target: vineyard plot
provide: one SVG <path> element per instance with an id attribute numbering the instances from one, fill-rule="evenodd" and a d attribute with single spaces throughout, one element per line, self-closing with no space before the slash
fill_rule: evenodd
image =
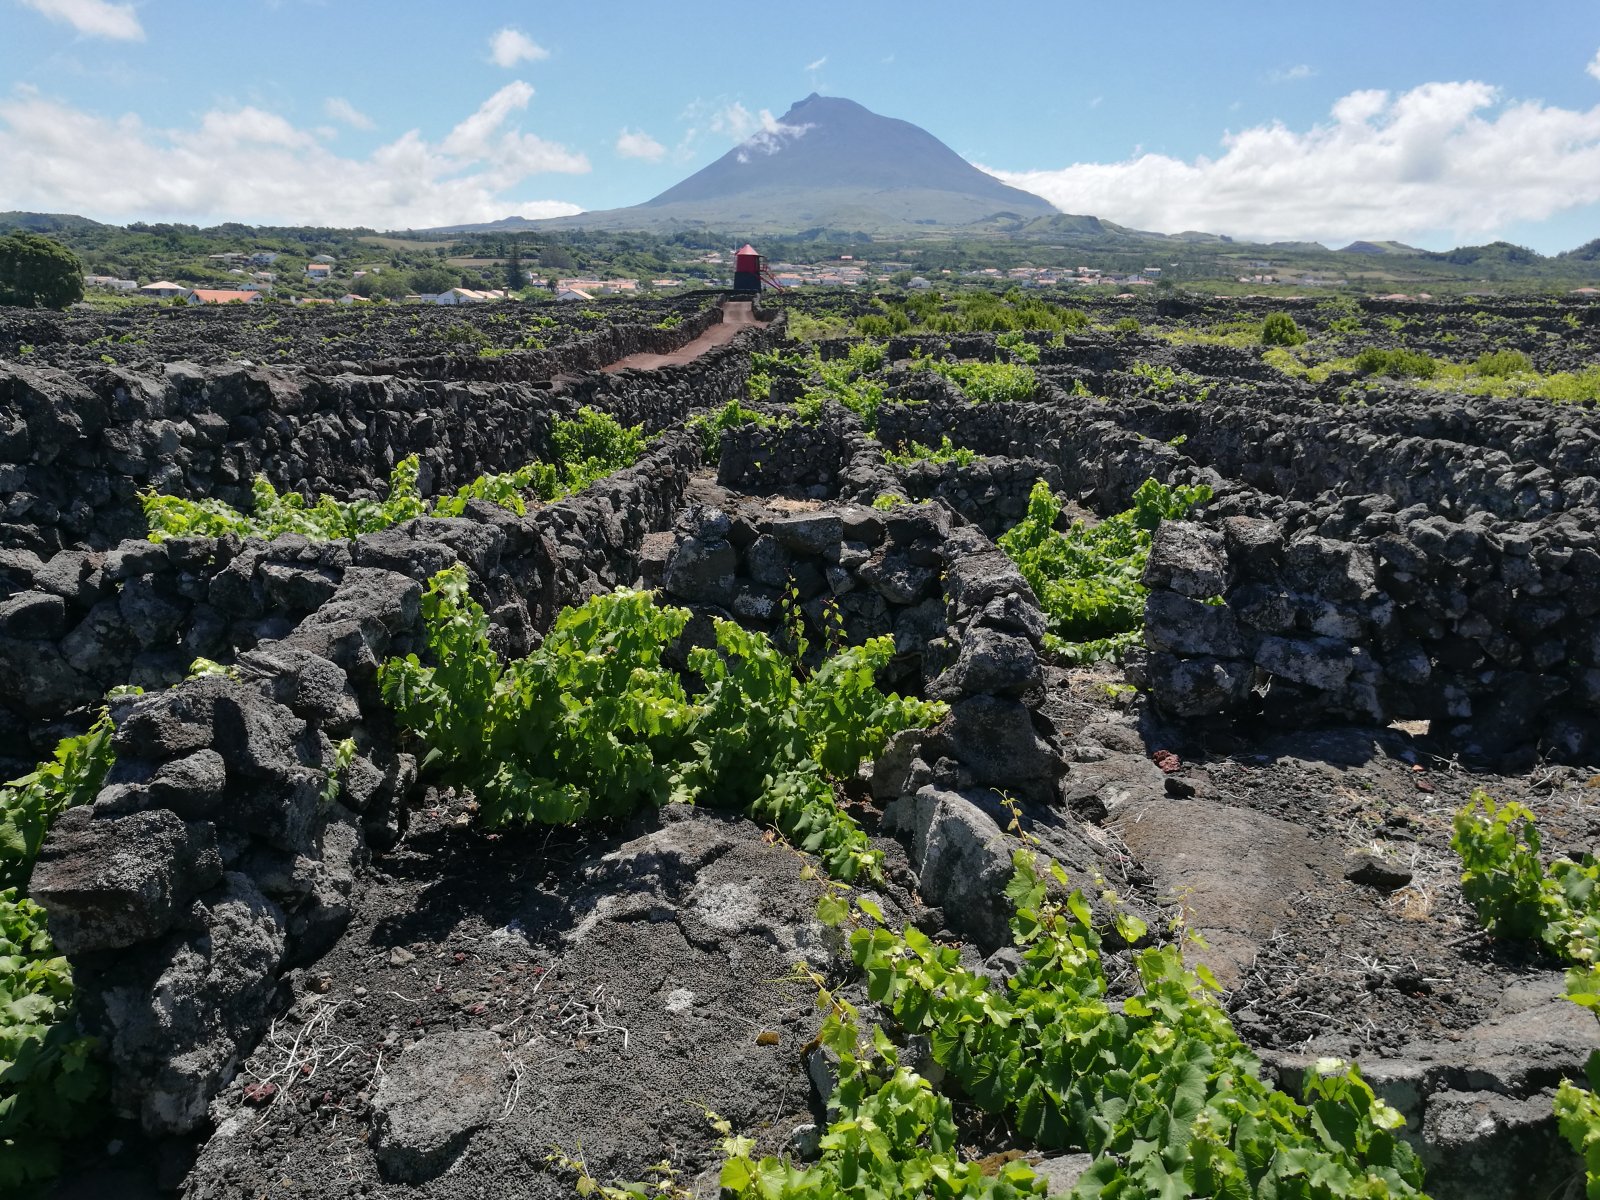
<path id="1" fill-rule="evenodd" d="M 630 1194 L 832 1195 L 852 1177 L 886 1195 L 938 1184 L 947 1195 L 1159 1195 L 1386 1194 L 1482 1198 L 1583 1187 L 1586 1067 L 1600 1034 L 1548 947 L 1478 920 L 1451 833 L 1477 791 L 1528 806 L 1573 909 L 1600 824 L 1600 524 L 1592 309 L 1579 304 L 1161 303 L 925 295 L 791 297 L 687 363 L 670 360 L 721 317 L 705 300 L 620 306 L 609 321 L 515 304 L 398 329 L 387 315 L 153 314 L 145 326 L 97 330 L 82 316 L 0 327 L 5 518 L 0 523 L 0 658 L 22 686 L 0 700 L 0 753 L 21 777 L 106 711 L 96 769 L 68 788 L 6 790 L 22 893 L 43 907 L 46 936 L 22 927 L 62 1045 L 92 1063 L 43 1125 L 74 1186 L 148 1187 L 161 1143 L 187 1194 L 568 1195 L 606 1185 Z M 640 354 L 657 370 L 602 370 Z"/>

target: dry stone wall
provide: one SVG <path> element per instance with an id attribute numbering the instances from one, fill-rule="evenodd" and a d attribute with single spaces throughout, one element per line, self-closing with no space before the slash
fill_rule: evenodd
<path id="1" fill-rule="evenodd" d="M 1349 502 L 1315 528 L 1240 515 L 1162 527 L 1144 581 L 1153 588 L 1147 604 L 1148 680 L 1156 701 L 1178 716 L 1259 713 L 1280 723 L 1309 724 L 1332 717 L 1384 724 L 1396 719 L 1426 719 L 1471 756 L 1491 759 L 1538 750 L 1565 761 L 1590 761 L 1600 750 L 1600 540 L 1593 515 L 1570 513 L 1532 523 L 1502 522 L 1481 514 L 1458 523 L 1419 508 L 1394 511 L 1371 499 Z"/>
<path id="2" fill-rule="evenodd" d="M 733 396 L 748 370 L 743 351 L 773 335 L 754 331 L 741 334 L 738 346 L 714 351 L 694 369 L 500 383 L 475 383 L 345 374 L 326 377 L 265 368 L 168 365 L 159 376 L 112 369 L 83 376 L 17 366 L 0 370 L 0 548 L 29 550 L 44 557 L 71 545 L 102 549 L 144 532 L 136 494 L 145 489 L 248 506 L 251 480 L 261 473 L 278 488 L 349 496 L 383 494 L 392 465 L 413 452 L 422 458 L 424 491 L 450 490 L 488 471 L 509 470 L 549 453 L 550 422 L 587 402 L 628 422 L 643 421 L 652 432 L 684 418 L 694 397 Z"/>
<path id="3" fill-rule="evenodd" d="M 246 371 L 197 372 L 169 385 L 163 411 L 188 410 L 183 423 L 146 418 L 121 425 L 146 437 L 136 454 L 109 456 L 110 438 L 81 431 L 60 450 L 83 466 L 77 472 L 53 460 L 28 468 L 42 489 L 11 493 L 18 518 L 67 514 L 41 493 L 83 499 L 86 479 L 111 482 L 83 523 L 8 525 L 23 544 L 0 548 L 0 667 L 21 684 L 0 696 L 0 758 L 20 770 L 46 752 L 62 732 L 60 721 L 95 704 L 108 688 L 127 682 L 153 689 L 179 681 L 197 655 L 222 661 L 284 632 L 330 597 L 349 565 L 407 569 L 417 561 L 454 561 L 438 543 L 465 543 L 475 530 L 502 530 L 523 596 L 540 596 L 551 586 L 574 596 L 612 574 L 593 558 L 639 534 L 636 524 L 653 516 L 619 502 L 597 541 L 565 505 L 538 511 L 530 522 L 544 540 L 528 543 L 511 513 L 474 501 L 468 522 L 417 522 L 351 543 L 311 543 L 294 534 L 266 542 L 182 537 L 157 546 L 145 540 L 134 490 L 162 479 L 184 494 L 242 502 L 251 473 L 260 469 L 282 485 L 381 495 L 390 463 L 412 451 L 423 456 L 426 491 L 446 491 L 482 473 L 549 456 L 552 422 L 589 405 L 653 432 L 682 423 L 693 407 L 719 404 L 739 394 L 749 368 L 745 344 L 764 334 L 742 334 L 739 344 L 713 351 L 689 367 L 576 377 L 532 393 L 504 387 L 497 396 L 470 385 L 392 383 L 344 376 L 329 393 L 341 402 L 298 419 L 270 406 L 286 402 L 269 377 Z M 197 446 L 198 431 L 227 411 L 238 436 L 210 452 Z M 548 599 L 532 618 L 502 614 L 523 641 L 550 616 Z M 87 524 L 88 545 L 49 549 Z M 72 398 L 58 390 L 47 397 L 52 410 L 66 412 Z M 155 439 L 185 429 L 171 455 Z M 259 432 L 267 420 L 285 426 L 282 439 Z M 421 407 L 395 408 L 396 388 Z M 614 484 L 605 481 L 590 495 L 613 498 Z M 538 564 L 528 557 L 539 544 L 553 547 Z M 681 467 L 684 438 L 668 456 Z"/>
<path id="4" fill-rule="evenodd" d="M 948 394 L 946 381 L 915 371 L 878 413 L 878 436 L 885 444 L 951 441 L 1019 468 L 999 497 L 993 471 L 941 471 L 925 466 L 899 474 L 922 496 L 933 478 L 1013 504 L 1030 462 L 1050 484 L 1105 514 L 1125 507 L 1144 478 L 1211 485 L 1217 497 L 1186 522 L 1163 527 L 1149 565 L 1146 634 L 1150 655 L 1140 675 L 1167 714 L 1184 719 L 1247 717 L 1300 726 L 1335 720 L 1384 725 L 1396 719 L 1423 719 L 1464 753 L 1488 761 L 1540 752 L 1564 761 L 1592 761 L 1600 749 L 1600 456 L 1588 410 L 1534 402 L 1422 402 L 1402 394 L 1372 408 L 1242 394 L 1234 400 L 1082 399 L 1050 385 L 1030 404 L 975 405 Z"/>
<path id="5" fill-rule="evenodd" d="M 424 579 L 457 561 L 469 567 L 474 592 L 492 613 L 501 649 L 520 655 L 560 608 L 637 577 L 646 533 L 670 525 L 700 454 L 698 439 L 679 430 L 638 463 L 565 502 L 522 517 L 486 504 L 457 520 L 418 520 L 345 543 L 310 544 L 294 538 L 238 544 L 211 582 L 258 635 L 229 675 L 208 675 L 114 704 L 116 764 L 97 798 L 56 821 L 34 871 L 30 893 L 46 907 L 57 947 L 73 964 L 85 1027 L 105 1040 L 112 1068 L 114 1104 L 156 1134 L 187 1134 L 204 1124 L 208 1104 L 273 1018 L 281 972 L 322 953 L 349 919 L 354 872 L 371 847 L 388 848 L 401 833 L 417 765 L 397 744 L 388 712 L 376 689 L 376 667 L 386 657 L 421 649 L 420 598 Z M 347 738 L 357 747 L 354 759 L 335 776 L 335 744 Z"/>

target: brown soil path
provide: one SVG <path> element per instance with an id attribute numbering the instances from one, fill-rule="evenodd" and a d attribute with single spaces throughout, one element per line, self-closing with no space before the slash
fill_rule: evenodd
<path id="1" fill-rule="evenodd" d="M 727 344 L 743 329 L 764 327 L 767 323 L 755 319 L 753 301 L 729 301 L 723 303 L 723 321 L 711 327 L 699 337 L 669 354 L 640 353 L 628 356 L 603 368 L 604 372 L 614 372 L 626 369 L 653 370 L 670 365 L 679 365 L 689 362 L 715 347 Z"/>

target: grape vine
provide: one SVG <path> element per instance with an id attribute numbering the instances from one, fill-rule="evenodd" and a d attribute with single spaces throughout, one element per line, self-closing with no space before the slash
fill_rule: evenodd
<path id="1" fill-rule="evenodd" d="M 1557 857 L 1546 867 L 1540 857 L 1541 841 L 1533 815 L 1526 807 L 1513 802 L 1499 805 L 1481 790 L 1453 818 L 1452 847 L 1463 862 L 1462 888 L 1484 926 L 1493 935 L 1537 941 L 1553 956 L 1569 965 L 1566 986 L 1567 998 L 1600 1016 L 1600 860 L 1587 853 L 1579 861 Z M 1600 1052 L 1594 1052 L 1586 1063 L 1587 1090 L 1568 1080 L 1561 1081 L 1554 1102 L 1561 1133 L 1584 1160 L 1588 1200 L 1600 1200 Z"/>
<path id="2" fill-rule="evenodd" d="M 1064 532 L 1055 529 L 1062 510 L 1061 502 L 1042 480 L 1034 484 L 1025 518 L 998 539 L 998 545 L 1013 559 L 1038 598 L 1049 622 L 1046 644 L 1054 652 L 1071 662 L 1089 662 L 1108 657 L 1138 643 L 1143 626 L 1145 589 L 1140 581 L 1149 555 L 1153 532 L 1163 520 L 1183 518 L 1193 506 L 1212 497 L 1208 486 L 1169 486 L 1150 478 L 1134 493 L 1134 506 L 1093 525 L 1077 520 Z"/>
<path id="3" fill-rule="evenodd" d="M 547 502 L 583 489 L 596 480 L 632 464 L 643 451 L 647 439 L 639 427 L 624 427 L 609 415 L 584 406 L 574 418 L 556 420 L 551 434 L 556 462 L 532 462 L 509 472 L 482 475 L 429 505 L 419 490 L 420 461 L 416 454 L 405 457 L 392 468 L 386 499 L 341 501 L 325 493 L 310 504 L 297 492 L 281 493 L 262 475 L 252 483 L 252 509 L 247 515 L 216 499 L 193 500 L 146 491 L 140 497 L 151 541 L 160 542 L 173 537 L 234 535 L 270 539 L 290 532 L 315 540 L 349 539 L 421 516 L 458 517 L 471 499 L 487 500 L 522 515 L 526 512 L 525 493 Z"/>
<path id="4" fill-rule="evenodd" d="M 1302 1101 L 1269 1087 L 1215 997 L 1218 987 L 1204 967 L 1187 970 L 1176 946 L 1143 949 L 1135 955 L 1141 991 L 1119 1003 L 1111 1000 L 1088 905 L 1055 863 L 1042 875 L 1031 851 L 1018 850 L 1008 894 L 1017 906 L 1011 926 L 1022 969 L 1003 986 L 962 966 L 957 948 L 937 945 L 913 927 L 893 932 L 872 902 L 858 898 L 850 947 L 872 999 L 890 1016 L 897 1035 L 924 1035 L 949 1087 L 984 1111 L 1004 1117 L 1024 1141 L 1039 1148 L 1086 1150 L 1094 1159 L 1071 1193 L 1077 1200 L 1188 1197 L 1318 1200 L 1421 1197 L 1421 1168 L 1411 1148 L 1395 1134 L 1404 1119 L 1374 1095 L 1353 1064 L 1323 1059 L 1306 1074 Z M 1021 1157 L 995 1167 L 959 1159 L 950 1100 L 902 1061 L 893 1039 L 879 1026 L 863 1037 L 858 1012 L 812 977 L 827 1014 L 819 1040 L 840 1064 L 819 1162 L 803 1167 L 779 1158 L 752 1159 L 749 1139 L 726 1137 L 721 1185 L 735 1196 L 752 1200 L 886 1199 L 903 1196 L 996 1197 L 1044 1196 L 1046 1182 Z M 1137 943 L 1145 931 L 1135 918 L 1121 917 L 1123 939 Z"/>
<path id="5" fill-rule="evenodd" d="M 879 692 L 874 677 L 893 655 L 892 638 L 876 638 L 828 657 L 814 673 L 805 673 L 765 637 L 724 620 L 715 622 L 716 649 L 697 647 L 687 659 L 704 690 L 694 698 L 662 657 L 689 622 L 687 610 L 657 605 L 647 593 L 623 589 L 562 612 L 544 642 L 525 658 L 503 666 L 489 647 L 487 617 L 468 593 L 466 572 L 458 566 L 435 575 L 422 599 L 430 666 L 413 654 L 382 665 L 382 691 L 403 724 L 429 747 L 427 766 L 473 791 L 488 825 L 616 819 L 645 804 L 691 801 L 745 809 L 823 859 L 830 873 L 842 879 L 878 875 L 880 855 L 835 800 L 835 787 L 898 731 L 941 719 L 945 706 Z"/>
<path id="6" fill-rule="evenodd" d="M 87 733 L 62 740 L 53 757 L 30 774 L 0 786 L 0 1191 L 52 1177 L 60 1169 L 62 1144 L 85 1133 L 106 1078 L 94 1056 L 96 1041 L 79 1035 L 74 1017 L 72 972 L 66 959 L 56 954 L 45 926 L 43 909 L 25 897 L 25 889 L 48 827 L 67 808 L 93 799 L 113 761 L 111 720 L 104 712 Z"/>

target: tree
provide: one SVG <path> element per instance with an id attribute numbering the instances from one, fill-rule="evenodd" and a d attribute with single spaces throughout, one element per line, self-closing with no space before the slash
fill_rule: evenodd
<path id="1" fill-rule="evenodd" d="M 18 232 L 0 237 L 0 305 L 64 309 L 83 298 L 83 282 L 81 264 L 72 252 L 54 240 L 36 233 Z"/>
<path id="2" fill-rule="evenodd" d="M 355 294 L 370 298 L 402 299 L 408 292 L 407 282 L 396 272 L 387 271 L 377 274 L 370 273 L 353 281 L 349 289 Z"/>
<path id="3" fill-rule="evenodd" d="M 458 285 L 459 281 L 456 273 L 443 267 L 433 267 L 412 272 L 410 279 L 411 287 L 420 294 L 437 294 L 445 292 Z"/>
<path id="4" fill-rule="evenodd" d="M 517 240 L 513 239 L 511 244 L 509 260 L 507 267 L 507 289 L 512 292 L 519 292 L 527 285 L 527 279 L 521 263 L 520 248 Z"/>
<path id="5" fill-rule="evenodd" d="M 1308 336 L 1300 330 L 1292 315 L 1286 312 L 1275 311 L 1267 314 L 1263 322 L 1261 333 L 1262 344 L 1268 346 L 1295 346 L 1304 343 Z"/>

